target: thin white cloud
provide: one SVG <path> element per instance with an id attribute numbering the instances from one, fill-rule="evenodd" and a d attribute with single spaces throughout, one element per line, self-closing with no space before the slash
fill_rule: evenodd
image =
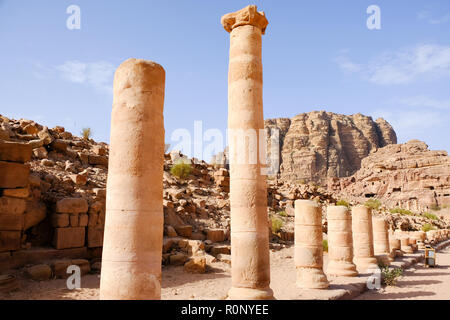
<path id="1" fill-rule="evenodd" d="M 60 65 L 54 66 L 47 66 L 38 62 L 33 63 L 33 75 L 37 80 L 52 79 L 56 77 L 64 79 L 64 80 L 72 83 L 86 85 L 101 93 L 112 94 L 112 90 L 113 78 L 116 66 L 106 61 L 88 62 L 83 62 L 76 60 L 69 60 Z"/>
<path id="2" fill-rule="evenodd" d="M 361 65 L 351 62 L 349 58 L 348 59 L 348 55 L 349 49 L 344 49 L 346 50 L 341 50 L 338 55 L 334 58 L 334 60 L 343 71 L 351 73 L 361 71 L 362 67 Z"/>
<path id="3" fill-rule="evenodd" d="M 67 61 L 63 64 L 55 67 L 58 72 L 60 73 L 61 77 L 67 81 L 80 84 L 86 84 L 91 86 L 95 89 L 109 93 L 112 93 L 112 85 L 114 72 L 116 67 L 110 63 L 105 61 L 91 62 L 88 63 L 75 60 Z"/>
<path id="4" fill-rule="evenodd" d="M 347 50 L 339 52 L 335 61 L 342 70 L 346 72 L 358 73 L 364 79 L 372 83 L 380 85 L 394 85 L 411 83 L 419 79 L 435 79 L 450 75 L 450 46 L 445 46 L 429 44 L 421 44 L 414 47 L 407 48 L 394 52 L 386 52 L 376 57 L 365 64 L 358 64 L 353 62 L 349 59 Z"/>
<path id="5" fill-rule="evenodd" d="M 88 64 L 77 61 L 68 61 L 61 65 L 57 66 L 56 69 L 61 72 L 61 77 L 70 82 L 79 83 L 85 83 L 87 78 L 86 71 L 87 73 L 87 65 Z"/>
<path id="6" fill-rule="evenodd" d="M 425 10 L 418 13 L 418 18 L 421 20 L 426 20 L 428 23 L 433 24 L 441 24 L 445 23 L 450 22 L 450 11 L 439 18 L 433 18 L 432 14 L 428 11 Z"/>

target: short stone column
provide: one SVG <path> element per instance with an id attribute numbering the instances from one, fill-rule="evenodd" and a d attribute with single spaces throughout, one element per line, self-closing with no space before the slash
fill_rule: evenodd
<path id="1" fill-rule="evenodd" d="M 273 292 L 270 287 L 270 261 L 267 206 L 267 197 L 266 176 L 262 170 L 265 166 L 265 153 L 259 151 L 264 142 L 259 140 L 266 138 L 259 134 L 264 131 L 263 106 L 262 42 L 262 37 L 268 24 L 267 20 L 263 12 L 258 12 L 256 6 L 249 6 L 241 10 L 223 16 L 221 22 L 226 31 L 230 33 L 230 53 L 228 87 L 228 114 L 230 189 L 232 277 L 232 287 L 228 294 L 228 299 L 241 300 L 273 299 Z"/>
<path id="2" fill-rule="evenodd" d="M 422 231 L 415 231 L 412 236 L 416 241 L 418 248 L 418 249 L 423 250 L 425 249 L 425 247 L 426 233 Z"/>
<path id="3" fill-rule="evenodd" d="M 158 300 L 161 296 L 161 269 L 163 234 L 163 201 L 164 129 L 163 111 L 165 83 L 165 71 L 158 63 L 138 59 L 129 59 L 120 65 L 115 74 L 114 81 L 114 96 L 112 113 L 108 179 L 107 184 L 106 215 L 100 290 L 100 299 L 113 300 Z"/>
<path id="4" fill-rule="evenodd" d="M 409 238 L 409 245 L 412 249 L 413 253 L 417 251 L 418 247 L 417 242 L 417 240 L 411 236 Z"/>
<path id="5" fill-rule="evenodd" d="M 372 222 L 373 226 L 374 242 L 374 252 L 376 257 L 378 261 L 385 266 L 389 266 L 391 261 L 394 261 L 390 256 L 389 242 L 388 225 L 386 220 L 382 218 L 373 217 Z"/>
<path id="6" fill-rule="evenodd" d="M 401 247 L 401 240 L 397 238 L 393 232 L 390 232 L 389 235 L 389 242 L 391 254 L 391 255 L 394 259 L 396 256 L 402 256 Z"/>
<path id="7" fill-rule="evenodd" d="M 408 237 L 404 237 L 400 239 L 401 241 L 401 251 L 408 254 L 412 254 L 413 252 L 413 250 L 411 246 L 410 245 L 410 239 Z"/>
<path id="8" fill-rule="evenodd" d="M 322 211 L 317 202 L 309 200 L 295 200 L 295 262 L 297 273 L 297 286 L 308 289 L 324 289 L 329 287 L 328 281 L 323 271 L 323 245 L 322 222 Z"/>
<path id="9" fill-rule="evenodd" d="M 353 262 L 353 251 L 352 228 L 352 219 L 347 207 L 343 206 L 329 206 L 327 209 L 328 235 L 328 243 L 329 251 L 328 258 L 327 275 L 332 276 L 345 276 L 350 277 L 357 276 L 356 266 Z"/>
<path id="10" fill-rule="evenodd" d="M 377 261 L 374 255 L 373 238 L 372 215 L 371 209 L 362 205 L 352 207 L 352 223 L 354 256 L 353 261 L 356 265 L 359 273 L 364 273 L 368 270 L 378 268 Z"/>

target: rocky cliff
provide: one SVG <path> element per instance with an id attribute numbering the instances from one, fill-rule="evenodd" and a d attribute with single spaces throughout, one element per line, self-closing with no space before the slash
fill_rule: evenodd
<path id="1" fill-rule="evenodd" d="M 390 144 L 397 143 L 396 133 L 388 122 L 381 118 L 375 121 L 370 117 L 361 114 L 349 115 L 343 115 L 321 111 L 316 111 L 308 113 L 302 113 L 290 119 L 284 118 L 265 120 L 265 126 L 268 137 L 267 141 L 269 155 L 271 159 L 271 147 L 273 143 L 274 128 L 279 130 L 279 138 L 280 174 L 282 179 L 292 181 L 311 181 L 323 183 L 330 177 L 344 177 L 352 175 L 360 168 L 362 159 L 369 155 L 372 151 Z"/>
<path id="2" fill-rule="evenodd" d="M 351 177 L 339 179 L 329 179 L 328 189 L 350 199 L 360 200 L 366 198 L 377 198 L 388 207 L 399 207 L 418 212 L 450 205 L 450 158 L 446 151 L 430 151 L 425 143 L 417 140 L 413 140 L 403 144 L 396 144 L 387 146 L 378 150 L 362 160 L 360 169 Z"/>

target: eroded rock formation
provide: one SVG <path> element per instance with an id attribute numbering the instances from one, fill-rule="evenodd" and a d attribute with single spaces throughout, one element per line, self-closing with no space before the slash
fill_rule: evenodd
<path id="1" fill-rule="evenodd" d="M 397 143 L 396 135 L 390 124 L 381 118 L 374 121 L 369 117 L 358 113 L 350 116 L 321 111 L 316 111 L 297 115 L 291 119 L 269 119 L 264 122 L 270 141 L 271 129 L 278 128 L 280 132 L 280 154 L 281 158 L 280 173 L 282 178 L 292 181 L 302 180 L 323 183 L 328 177 L 344 177 L 352 175 L 359 169 L 363 158 L 369 155 L 371 151 L 389 144 Z"/>
<path id="2" fill-rule="evenodd" d="M 436 207 L 450 204 L 450 158 L 446 151 L 431 151 L 423 141 L 413 140 L 403 144 L 390 145 L 375 151 L 361 161 L 361 169 L 351 177 L 339 179 L 329 179 L 328 186 L 329 191 L 340 193 L 344 197 L 350 200 L 361 201 L 368 198 L 378 198 L 387 208 L 400 207 L 417 212 L 425 211 Z"/>

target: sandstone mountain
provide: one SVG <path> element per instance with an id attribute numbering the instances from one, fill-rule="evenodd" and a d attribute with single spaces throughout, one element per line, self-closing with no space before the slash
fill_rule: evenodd
<path id="1" fill-rule="evenodd" d="M 282 179 L 293 181 L 312 181 L 323 184 L 329 177 L 344 177 L 352 175 L 360 168 L 362 159 L 369 155 L 372 151 L 390 144 L 397 143 L 396 133 L 388 122 L 381 118 L 375 121 L 370 117 L 361 114 L 343 115 L 322 111 L 316 111 L 300 114 L 290 119 L 285 118 L 269 119 L 264 122 L 268 138 L 268 151 L 270 156 L 272 141 L 273 129 L 279 129 L 280 143 L 279 153 L 280 159 L 280 174 Z"/>
<path id="2" fill-rule="evenodd" d="M 425 143 L 417 140 L 413 140 L 403 144 L 393 144 L 377 150 L 362 160 L 361 167 L 352 177 L 337 179 L 329 179 L 328 189 L 349 199 L 361 200 L 365 198 L 377 198 L 388 207 L 399 207 L 418 212 L 450 205 L 450 158 L 446 151 L 430 151 Z"/>

